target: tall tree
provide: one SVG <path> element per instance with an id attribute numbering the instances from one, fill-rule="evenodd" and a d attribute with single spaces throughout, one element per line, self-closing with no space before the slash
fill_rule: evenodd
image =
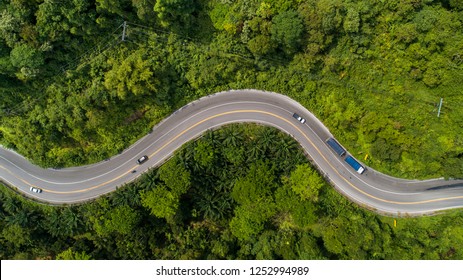
<path id="1" fill-rule="evenodd" d="M 111 209 L 106 213 L 98 218 L 100 219 L 95 220 L 94 227 L 95 230 L 98 235 L 105 236 L 115 233 L 126 235 L 130 234 L 137 225 L 140 219 L 139 213 L 135 210 L 126 205 L 121 206 L 117 206 Z"/>
<path id="2" fill-rule="evenodd" d="M 272 39 L 278 43 L 288 54 L 292 54 L 297 51 L 302 41 L 302 36 L 304 31 L 304 27 L 301 19 L 297 11 L 293 10 L 288 10 L 277 15 L 273 18 L 272 23 L 273 23 L 271 29 Z"/>
<path id="3" fill-rule="evenodd" d="M 193 14 L 198 7 L 198 3 L 194 0 L 157 0 L 154 6 L 154 10 L 161 22 L 165 27 L 171 27 L 179 31 L 181 26 L 184 30 L 188 30 L 191 26 Z"/>
<path id="4" fill-rule="evenodd" d="M 170 218 L 176 213 L 179 206 L 179 196 L 174 193 L 170 191 L 163 185 L 158 185 L 154 190 L 144 191 L 140 193 L 142 205 L 150 210 L 151 214 L 159 218 Z"/>

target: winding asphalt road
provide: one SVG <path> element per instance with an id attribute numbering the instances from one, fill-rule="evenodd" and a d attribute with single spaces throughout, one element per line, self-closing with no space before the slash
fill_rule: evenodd
<path id="1" fill-rule="evenodd" d="M 118 155 L 100 163 L 86 166 L 62 169 L 43 169 L 32 164 L 26 159 L 12 151 L 0 147 L 0 180 L 37 200 L 57 204 L 69 204 L 90 200 L 110 192 L 134 179 L 149 168 L 160 165 L 185 143 L 200 136 L 204 131 L 231 123 L 255 122 L 275 127 L 289 134 L 297 140 L 314 163 L 335 188 L 351 200 L 371 210 L 390 215 L 422 215 L 446 209 L 463 207 L 463 180 L 452 180 L 436 179 L 423 181 L 394 178 L 369 168 L 361 175 L 357 173 L 329 148 L 325 142 L 332 135 L 324 125 L 311 113 L 296 101 L 279 94 L 254 90 L 235 90 L 214 94 L 200 99 L 183 107 L 154 127 L 152 132 Z M 308 120 L 303 124 L 292 117 L 294 111 Z M 137 164 L 137 159 L 148 154 L 149 160 L 141 165 Z M 34 193 L 29 190 L 31 186 L 43 189 L 43 193 Z"/>

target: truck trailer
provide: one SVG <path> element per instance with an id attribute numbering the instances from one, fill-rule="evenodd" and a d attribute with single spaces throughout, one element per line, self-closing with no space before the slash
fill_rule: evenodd
<path id="1" fill-rule="evenodd" d="M 365 170 L 365 168 L 356 160 L 351 156 L 347 156 L 345 159 L 345 160 L 352 168 L 356 170 L 357 173 L 362 174 Z"/>
<path id="2" fill-rule="evenodd" d="M 330 138 L 326 140 L 326 142 L 339 156 L 343 156 L 346 152 L 346 151 L 335 139 L 331 138 Z"/>

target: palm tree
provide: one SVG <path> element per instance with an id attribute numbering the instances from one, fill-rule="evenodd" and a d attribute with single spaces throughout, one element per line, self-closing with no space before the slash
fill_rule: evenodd
<path id="1" fill-rule="evenodd" d="M 244 174 L 238 174 L 237 176 L 236 172 L 231 171 L 223 169 L 222 169 L 215 184 L 214 185 L 214 189 L 216 192 L 223 193 L 230 193 L 233 188 L 235 180 L 231 179 L 234 178 L 238 178 L 242 176 L 244 176 Z M 240 168 L 236 170 L 242 170 L 242 168 Z"/>
<path id="2" fill-rule="evenodd" d="M 286 138 L 281 138 L 278 142 L 276 146 L 275 153 L 276 156 L 285 160 L 290 158 L 292 153 L 293 154 L 296 147 L 296 143 L 291 139 L 289 139 L 285 137 Z"/>
<path id="3" fill-rule="evenodd" d="M 34 222 L 38 219 L 34 212 L 25 209 L 21 209 L 13 215 L 7 216 L 6 219 L 7 224 L 11 225 L 16 224 L 17 224 L 23 227 L 30 227 L 37 224 Z"/>
<path id="4" fill-rule="evenodd" d="M 140 204 L 140 202 L 139 189 L 132 185 L 130 185 L 125 187 L 125 188 L 114 193 L 112 201 L 117 205 L 124 205 L 126 204 L 132 207 L 141 205 Z M 154 180 L 145 185 L 150 189 L 151 189 L 155 187 L 155 183 L 152 183 Z"/>
<path id="5" fill-rule="evenodd" d="M 238 126 L 228 126 L 221 130 L 220 136 L 223 145 L 234 147 L 238 147 L 241 142 L 242 144 L 243 138 L 242 130 L 240 130 Z"/>
<path id="6" fill-rule="evenodd" d="M 146 173 L 144 173 L 141 179 L 141 182 L 140 187 L 145 190 L 147 190 L 155 188 L 158 178 L 157 172 L 155 170 L 151 170 Z"/>
<path id="7" fill-rule="evenodd" d="M 66 235 L 71 236 L 75 234 L 79 229 L 81 227 L 82 221 L 81 223 L 81 218 L 78 213 L 78 212 L 74 211 L 72 207 L 66 207 L 61 213 L 61 217 L 63 228 L 64 226 L 63 231 Z"/>
<path id="8" fill-rule="evenodd" d="M 231 199 L 228 195 L 221 193 L 216 193 L 214 194 L 210 192 L 205 192 L 198 203 L 199 209 L 200 211 L 206 219 L 214 220 L 218 221 L 223 219 L 228 216 L 231 212 L 231 208 L 232 204 Z"/>
<path id="9" fill-rule="evenodd" d="M 294 154 L 289 160 L 290 161 L 292 166 L 294 166 L 298 164 L 301 164 L 307 162 L 307 158 L 303 152 L 301 151 L 295 151 Z M 294 150 L 301 149 L 302 151 L 302 148 L 298 145 L 300 144 L 295 144 Z"/>
<path id="10" fill-rule="evenodd" d="M 257 141 L 252 141 L 255 143 L 251 143 L 248 147 L 247 153 L 248 155 L 247 161 L 250 162 L 254 162 L 258 159 L 263 157 L 264 151 L 258 143 L 255 142 Z"/>
<path id="11" fill-rule="evenodd" d="M 61 235 L 62 234 L 60 224 L 60 219 L 59 210 L 54 208 L 51 212 L 46 215 L 46 218 L 44 224 L 43 222 L 44 227 L 51 236 L 56 237 Z"/>
<path id="12" fill-rule="evenodd" d="M 212 144 L 214 148 L 220 145 L 221 145 L 221 141 L 219 135 L 216 131 L 212 130 L 209 130 L 205 133 L 204 138 L 206 140 Z"/>
<path id="13" fill-rule="evenodd" d="M 257 142 L 263 151 L 273 151 L 276 143 L 277 141 L 277 135 L 275 130 L 270 128 L 264 127 L 257 136 Z"/>
<path id="14" fill-rule="evenodd" d="M 17 212 L 21 207 L 21 202 L 20 204 L 19 200 L 15 199 L 8 195 L 7 195 L 2 198 L 3 202 L 3 209 L 7 212 L 11 214 L 13 214 Z"/>
<path id="15" fill-rule="evenodd" d="M 195 142 L 189 142 L 185 144 L 184 144 L 180 150 L 180 151 L 176 153 L 175 158 L 176 156 L 179 160 L 179 161 L 185 168 L 190 169 L 191 169 L 191 162 L 193 161 L 194 155 Z"/>

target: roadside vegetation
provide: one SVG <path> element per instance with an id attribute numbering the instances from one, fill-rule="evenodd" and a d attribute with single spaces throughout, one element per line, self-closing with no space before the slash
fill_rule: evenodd
<path id="1" fill-rule="evenodd" d="M 96 162 L 116 154 L 147 133 L 152 126 L 189 101 L 221 90 L 251 88 L 278 92 L 290 96 L 315 113 L 347 149 L 366 164 L 385 173 L 404 178 L 463 178 L 463 3 L 457 0 L 391 0 L 387 1 L 319 0 L 168 0 L 8 0 L 0 2 L 0 143 L 17 151 L 39 165 L 49 167 L 73 166 Z M 24 200 L 6 188 L 0 188 L 0 258 L 191 259 L 195 258 L 370 259 L 462 259 L 462 214 L 458 211 L 442 216 L 399 220 L 398 227 L 393 227 L 392 218 L 380 217 L 350 203 L 326 184 L 298 149 L 297 143 L 273 129 L 245 125 L 232 126 L 207 134 L 200 140 L 189 144 L 164 166 L 147 174 L 139 181 L 95 202 L 69 207 L 49 207 Z M 438 118 L 438 103 L 442 97 L 444 102 Z"/>
<path id="2" fill-rule="evenodd" d="M 81 205 L 63 207 L 42 205 L 21 197 L 6 187 L 0 188 L 0 259 L 463 259 L 463 214 L 460 210 L 432 217 L 408 218 L 396 218 L 398 226 L 394 227 L 394 218 L 379 216 L 352 203 L 338 193 L 311 167 L 299 146 L 293 139 L 274 129 L 255 125 L 232 125 L 214 132 L 208 132 L 201 139 L 185 145 L 174 157 L 161 167 L 147 172 L 136 182 L 129 184 L 109 195 Z"/>
<path id="3" fill-rule="evenodd" d="M 119 152 L 142 136 L 157 122 L 187 102 L 221 90 L 255 88 L 283 93 L 297 100 L 317 115 L 346 147 L 360 158 L 369 155 L 366 164 L 392 175 L 408 178 L 463 177 L 463 99 L 461 83 L 463 76 L 462 30 L 463 6 L 456 0 L 358 1 L 324 0 L 314 1 L 278 0 L 229 1 L 225 0 L 194 0 L 159 1 L 66 0 L 57 5 L 52 1 L 16 1 L 2 1 L 0 8 L 0 143 L 15 149 L 41 166 L 73 166 L 99 161 Z M 436 115 L 440 97 L 444 100 L 440 117 Z M 128 21 L 124 33 L 123 20 Z"/>

